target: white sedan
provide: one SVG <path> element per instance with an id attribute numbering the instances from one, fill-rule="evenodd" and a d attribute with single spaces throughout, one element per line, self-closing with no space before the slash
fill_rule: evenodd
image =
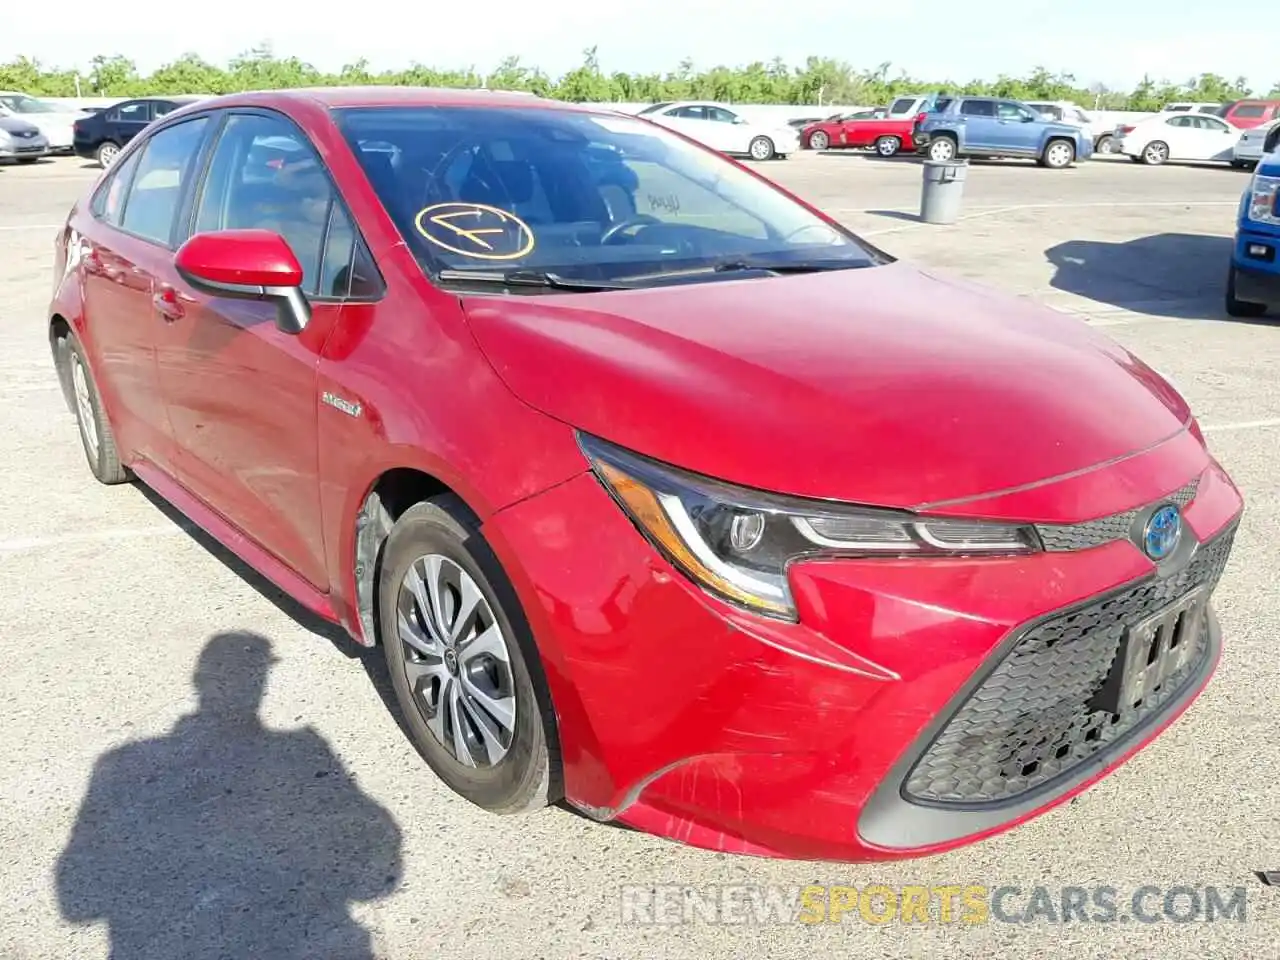
<path id="1" fill-rule="evenodd" d="M 799 132 L 785 123 L 765 124 L 753 121 L 722 104 L 702 101 L 658 102 L 640 111 L 639 115 L 683 134 L 725 154 L 743 156 L 759 161 L 785 156 L 800 149 Z"/>
<path id="2" fill-rule="evenodd" d="M 1275 119 L 1261 126 L 1243 131 L 1233 150 L 1233 165 L 1242 168 L 1251 167 L 1259 162 L 1266 151 L 1265 146 L 1268 136 L 1280 126 L 1280 119 Z"/>
<path id="3" fill-rule="evenodd" d="M 1127 155 L 1132 161 L 1153 165 L 1161 164 L 1169 160 L 1233 162 L 1234 148 L 1243 131 L 1219 118 L 1205 114 L 1188 112 L 1159 113 L 1130 127 L 1120 127 L 1122 133 L 1117 152 Z"/>
<path id="4" fill-rule="evenodd" d="M 28 122 L 36 126 L 46 138 L 51 153 L 71 153 L 73 149 L 73 126 L 76 120 L 83 118 L 84 113 L 74 108 L 61 106 L 17 91 L 0 91 L 0 116 L 14 117 Z"/>

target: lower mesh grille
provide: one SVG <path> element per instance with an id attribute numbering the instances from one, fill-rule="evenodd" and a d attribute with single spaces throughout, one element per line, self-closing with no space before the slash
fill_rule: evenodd
<path id="1" fill-rule="evenodd" d="M 1182 669 L 1167 678 L 1138 705 L 1116 713 L 1097 707 L 1128 627 L 1203 585 L 1215 586 L 1227 563 L 1235 533 L 1233 528 L 1202 546 L 1182 573 L 1163 581 L 1152 580 L 1045 621 L 1030 629 L 963 704 L 909 773 L 903 790 L 908 799 L 934 804 L 1002 805 L 1065 774 L 1118 740 L 1165 707 L 1203 666 L 1207 651 L 1207 623 L 1188 640 L 1195 645 Z"/>

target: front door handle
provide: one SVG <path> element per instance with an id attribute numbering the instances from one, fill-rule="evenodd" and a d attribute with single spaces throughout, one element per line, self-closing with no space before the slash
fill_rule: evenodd
<path id="1" fill-rule="evenodd" d="M 185 315 L 185 308 L 175 288 L 168 285 L 162 285 L 152 297 L 153 306 L 166 322 L 172 322 L 182 319 Z"/>

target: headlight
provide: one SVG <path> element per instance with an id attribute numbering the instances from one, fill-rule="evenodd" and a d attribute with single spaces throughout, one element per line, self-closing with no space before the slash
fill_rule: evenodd
<path id="1" fill-rule="evenodd" d="M 839 502 L 793 498 L 739 487 L 663 465 L 580 433 L 578 441 L 601 482 L 649 541 L 686 576 L 711 593 L 754 612 L 789 620 L 798 619 L 787 576 L 788 565 L 802 558 L 1007 555 L 1039 551 L 1041 542 L 1032 527 L 1024 525 L 930 518 L 908 512 L 860 507 Z"/>
<path id="2" fill-rule="evenodd" d="M 1255 174 L 1250 184 L 1250 197 L 1248 209 L 1248 219 L 1264 223 L 1280 223 L 1280 216 L 1277 216 L 1276 208 L 1277 198 L 1280 193 L 1280 177 L 1266 176 Z"/>

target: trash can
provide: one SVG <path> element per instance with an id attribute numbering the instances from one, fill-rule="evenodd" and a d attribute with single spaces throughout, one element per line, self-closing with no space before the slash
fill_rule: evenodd
<path id="1" fill-rule="evenodd" d="M 943 161 L 925 160 L 923 164 L 923 180 L 920 217 L 925 223 L 950 224 L 959 220 L 963 192 L 968 166 L 968 160 L 955 160 Z"/>

